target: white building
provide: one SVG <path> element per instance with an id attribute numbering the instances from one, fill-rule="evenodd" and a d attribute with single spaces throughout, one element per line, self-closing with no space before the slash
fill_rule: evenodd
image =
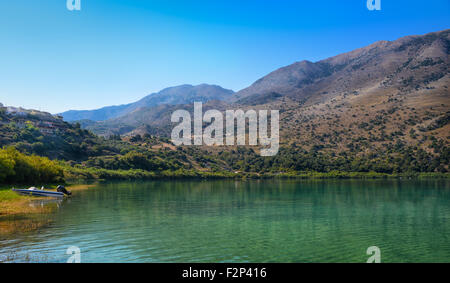
<path id="1" fill-rule="evenodd" d="M 24 109 L 15 107 L 7 107 L 6 112 L 6 114 L 16 116 L 26 116 L 27 114 Z"/>

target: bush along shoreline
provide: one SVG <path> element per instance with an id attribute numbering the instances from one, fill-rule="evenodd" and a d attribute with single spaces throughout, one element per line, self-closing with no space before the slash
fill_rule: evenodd
<path id="1" fill-rule="evenodd" d="M 55 161 L 53 161 L 48 158 L 35 155 L 27 155 L 20 152 L 13 147 L 11 147 L 0 149 L 0 184 L 27 184 L 34 183 L 41 184 L 60 183 L 64 183 L 64 172 L 62 167 Z"/>
<path id="2" fill-rule="evenodd" d="M 278 173 L 265 173 L 261 174 L 248 172 L 210 172 L 190 170 L 184 170 L 180 169 L 175 171 L 168 170 L 159 172 L 151 172 L 139 169 L 123 170 L 111 170 L 95 168 L 85 168 L 63 167 L 67 181 L 111 180 L 132 180 L 181 179 L 423 179 L 427 178 L 450 179 L 450 173 L 405 173 L 393 174 L 370 172 L 345 172 L 339 171 L 325 172 L 300 172 Z"/>
<path id="3" fill-rule="evenodd" d="M 0 149 L 0 234 L 14 233 L 16 225 L 12 222 L 8 222 L 9 218 L 18 215 L 25 216 L 24 221 L 30 222 L 26 226 L 34 229 L 46 224 L 32 220 L 29 216 L 52 212 L 52 207 L 37 207 L 28 205 L 35 198 L 17 194 L 11 191 L 11 187 L 43 186 L 48 187 L 54 187 L 58 184 L 77 183 L 85 183 L 102 180 L 109 181 L 155 180 L 196 179 L 201 180 L 230 179 L 248 180 L 253 179 L 337 179 L 412 179 L 432 178 L 446 179 L 450 178 L 450 173 L 421 173 L 415 172 L 394 174 L 374 172 L 348 172 L 335 170 L 328 172 L 304 171 L 294 171 L 290 170 L 274 172 L 265 172 L 261 173 L 238 171 L 233 172 L 212 168 L 208 171 L 191 168 L 186 168 L 161 166 L 162 162 L 158 162 L 145 160 L 141 154 L 132 152 L 116 159 L 121 168 L 127 168 L 124 164 L 129 164 L 127 169 L 108 169 L 97 166 L 88 167 L 82 164 L 74 164 L 69 161 L 50 160 L 49 158 L 21 153 L 13 147 Z M 157 166 L 160 170 L 147 170 L 141 169 L 150 166 Z M 90 186 L 81 186 L 85 188 Z"/>
<path id="4" fill-rule="evenodd" d="M 142 163 L 144 159 L 140 157 L 137 159 L 134 153 L 128 155 L 133 155 L 132 159 L 127 161 L 130 165 L 125 169 L 107 169 L 97 166 L 89 167 L 78 164 L 72 165 L 67 161 L 50 160 L 49 158 L 35 155 L 28 155 L 20 152 L 13 147 L 0 149 L 0 184 L 9 185 L 15 185 L 34 184 L 37 186 L 51 184 L 63 184 L 67 181 L 76 182 L 94 180 L 142 180 L 165 179 L 179 179 L 183 178 L 190 179 L 253 179 L 276 178 L 303 179 L 370 179 L 393 178 L 450 178 L 450 173 L 446 172 L 415 172 L 393 173 L 365 172 L 352 172 L 333 170 L 328 172 L 306 171 L 297 171 L 289 170 L 278 172 L 264 172 L 260 173 L 237 171 L 232 172 L 218 169 L 202 170 L 191 168 L 187 169 L 183 168 L 164 168 L 160 170 L 148 170 L 140 169 L 137 163 Z"/>

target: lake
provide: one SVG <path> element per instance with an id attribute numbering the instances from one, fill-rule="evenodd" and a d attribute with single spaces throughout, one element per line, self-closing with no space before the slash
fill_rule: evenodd
<path id="1" fill-rule="evenodd" d="M 69 257 L 65 252 L 71 245 L 80 248 L 82 262 L 366 262 L 369 257 L 366 252 L 369 247 L 376 246 L 381 250 L 381 262 L 450 262 L 450 181 L 446 180 L 303 180 L 257 180 L 247 181 L 223 180 L 217 181 L 161 181 L 105 183 L 90 189 L 76 192 L 73 197 L 61 202 L 56 212 L 42 217 L 49 224 L 37 230 L 0 237 L 0 260 L 25 261 L 66 262 Z"/>

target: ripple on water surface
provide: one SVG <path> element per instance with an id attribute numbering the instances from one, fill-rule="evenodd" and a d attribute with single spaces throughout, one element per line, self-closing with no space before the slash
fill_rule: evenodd
<path id="1" fill-rule="evenodd" d="M 366 249 L 371 246 L 377 246 L 381 249 L 383 262 L 450 262 L 450 186 L 447 180 L 421 181 L 376 180 L 370 181 L 331 180 L 325 181 L 265 181 L 160 181 L 136 183 L 116 183 L 102 184 L 95 188 L 79 192 L 69 201 L 62 203 L 57 213 L 51 215 L 51 223 L 46 227 L 31 233 L 17 233 L 13 237 L 0 239 L 0 260 L 7 258 L 11 261 L 42 261 L 63 262 L 67 260 L 66 250 L 70 246 L 77 246 L 81 249 L 83 262 L 363 262 L 367 261 Z"/>

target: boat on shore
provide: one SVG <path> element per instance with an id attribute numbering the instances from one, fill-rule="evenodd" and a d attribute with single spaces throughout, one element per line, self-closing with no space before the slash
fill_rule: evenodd
<path id="1" fill-rule="evenodd" d="M 45 190 L 43 187 L 39 189 L 35 187 L 31 187 L 27 189 L 16 189 L 14 188 L 11 190 L 20 194 L 32 196 L 48 197 L 63 198 L 65 195 L 70 196 L 71 192 L 66 190 L 64 186 L 58 186 L 56 192 L 54 191 Z"/>

